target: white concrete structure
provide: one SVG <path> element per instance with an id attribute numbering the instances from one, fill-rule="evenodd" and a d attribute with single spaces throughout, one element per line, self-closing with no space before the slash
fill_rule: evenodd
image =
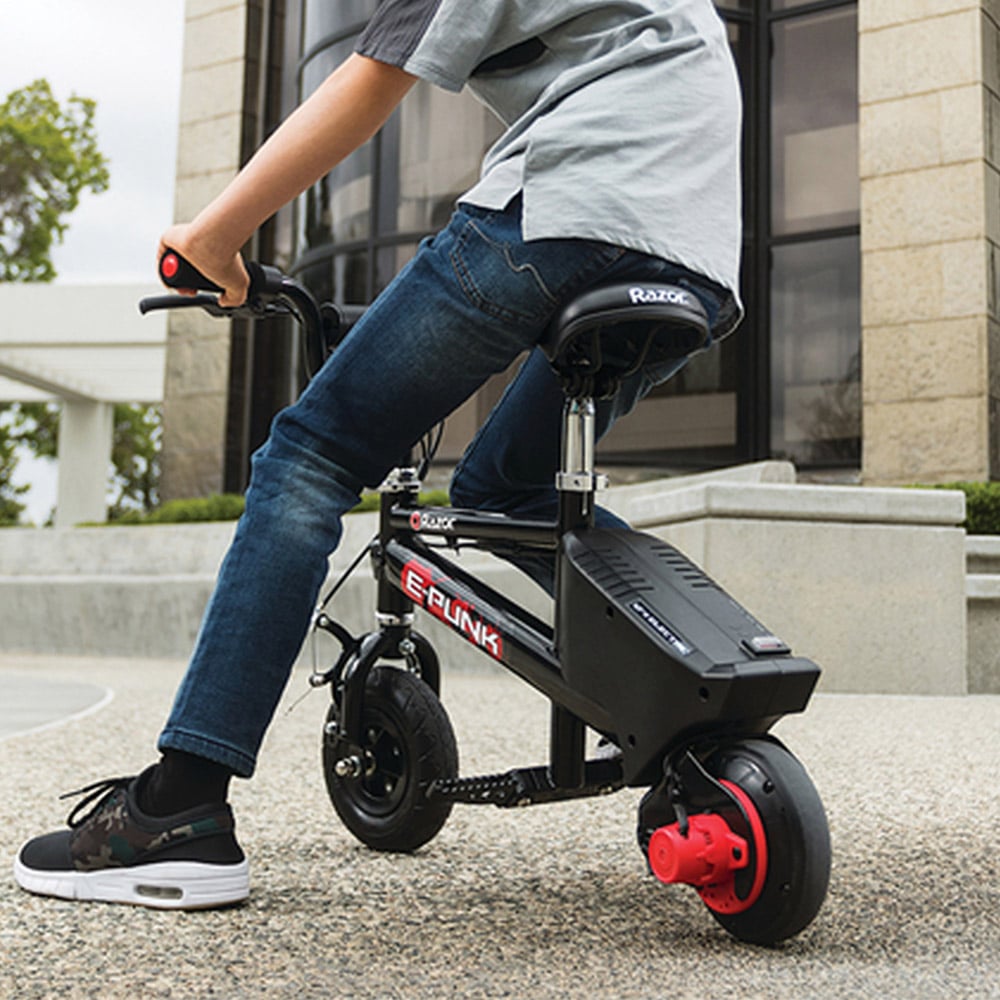
<path id="1" fill-rule="evenodd" d="M 824 669 L 821 685 L 824 690 L 855 693 L 964 694 L 968 690 L 965 585 L 965 497 L 959 491 L 723 482 L 715 480 L 645 498 L 609 497 L 610 505 L 632 523 L 674 544 L 799 653 L 817 661 Z"/>
<path id="2" fill-rule="evenodd" d="M 966 591 L 968 614 L 969 665 L 968 671 L 969 693 L 1000 694 L 1000 536 L 969 536 L 966 541 L 967 570 Z"/>
<path id="3" fill-rule="evenodd" d="M 118 403 L 161 403 L 163 396 L 166 323 L 163 312 L 142 317 L 136 308 L 140 298 L 163 291 L 152 285 L 80 285 L 0 283 L 0 402 L 56 401 L 62 404 L 59 439 L 59 477 L 56 514 L 56 527 L 68 527 L 83 521 L 104 521 L 106 508 L 106 491 L 111 457 L 113 404 Z"/>
<path id="4" fill-rule="evenodd" d="M 968 690 L 996 690 L 997 670 L 967 663 L 965 572 L 964 496 L 959 492 L 794 485 L 788 464 L 769 462 L 747 468 L 611 489 L 601 499 L 640 527 L 674 543 L 799 653 L 822 665 L 825 691 L 963 695 Z M 183 657 L 189 653 L 220 561 L 234 529 L 232 523 L 39 531 L 13 528 L 0 533 L 0 651 Z M 482 552 L 462 550 L 460 564 L 545 618 L 549 602 L 535 585 L 509 565 Z M 368 568 L 363 566 L 336 598 L 331 613 L 357 633 L 374 627 L 374 585 Z M 418 624 L 433 641 L 447 669 L 491 669 L 484 657 L 427 615 Z M 378 515 L 360 514 L 346 518 L 344 539 L 331 564 L 336 576 L 375 534 Z"/>

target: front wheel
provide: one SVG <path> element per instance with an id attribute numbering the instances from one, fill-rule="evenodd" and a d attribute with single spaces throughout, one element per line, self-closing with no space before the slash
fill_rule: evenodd
<path id="1" fill-rule="evenodd" d="M 728 906 L 703 892 L 703 898 L 716 920 L 734 936 L 750 943 L 773 945 L 795 935 L 811 923 L 824 901 L 829 879 L 831 856 L 828 822 L 819 796 L 802 764 L 782 745 L 767 740 L 749 739 L 718 748 L 706 761 L 706 770 L 735 794 L 750 818 L 755 840 L 759 841 L 755 864 L 761 867 L 755 874 L 754 902 L 746 908 Z"/>
<path id="2" fill-rule="evenodd" d="M 337 705 L 330 705 L 323 746 L 323 768 L 329 797 L 340 819 L 359 840 L 374 849 L 391 852 L 411 852 L 429 841 L 439 832 L 451 812 L 451 802 L 428 799 L 427 792 L 433 781 L 454 778 L 458 772 L 458 755 L 454 732 L 442 705 L 428 685 L 412 672 L 382 665 L 374 667 L 367 677 L 363 704 L 361 753 L 353 773 L 339 773 L 344 745 L 337 735 Z"/>

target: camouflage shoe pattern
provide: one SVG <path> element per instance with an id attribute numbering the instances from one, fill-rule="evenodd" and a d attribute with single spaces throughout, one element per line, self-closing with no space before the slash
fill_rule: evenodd
<path id="1" fill-rule="evenodd" d="M 28 891 L 70 899 L 131 903 L 159 908 L 195 909 L 230 905 L 247 897 L 249 891 L 247 862 L 235 837 L 233 815 L 227 803 L 217 803 L 163 818 L 144 814 L 138 804 L 139 790 L 151 772 L 151 768 L 136 778 L 117 778 L 98 782 L 69 795 L 86 795 L 68 817 L 68 829 L 36 838 L 25 844 L 14 863 L 15 881 Z"/>

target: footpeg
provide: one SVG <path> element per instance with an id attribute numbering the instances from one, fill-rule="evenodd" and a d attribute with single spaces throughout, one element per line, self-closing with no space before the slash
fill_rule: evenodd
<path id="1" fill-rule="evenodd" d="M 491 804 L 505 808 L 591 797 L 616 791 L 624 785 L 620 758 L 588 760 L 584 765 L 584 781 L 581 786 L 568 788 L 556 785 L 547 766 L 513 769 L 507 772 L 492 775 L 440 780 L 433 783 L 428 791 L 428 797 L 469 804 Z"/>

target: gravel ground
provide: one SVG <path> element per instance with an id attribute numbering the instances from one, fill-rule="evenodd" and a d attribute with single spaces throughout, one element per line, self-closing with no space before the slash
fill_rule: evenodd
<path id="1" fill-rule="evenodd" d="M 252 862 L 252 894 L 248 904 L 224 912 L 176 913 L 38 898 L 19 891 L 9 874 L 0 881 L 0 997 L 432 998 L 437 997 L 650 998 L 1000 997 L 1000 797 L 1000 699 L 817 695 L 806 715 L 782 721 L 777 731 L 809 768 L 827 807 L 835 847 L 829 900 L 812 927 L 776 950 L 746 946 L 727 937 L 687 887 L 663 887 L 647 875 L 632 836 L 638 792 L 628 790 L 605 799 L 510 811 L 458 806 L 439 837 L 413 856 L 381 856 L 358 845 L 338 823 L 327 800 L 319 764 L 319 736 L 328 696 L 322 691 L 287 709 L 306 688 L 305 674 L 296 672 L 252 782 L 235 782 L 233 796 L 241 841 Z M 69 807 L 56 796 L 98 778 L 138 771 L 152 759 L 152 745 L 182 668 L 176 663 L 0 657 L 0 691 L 17 677 L 90 684 L 114 690 L 110 704 L 62 725 L 0 740 L 0 853 L 8 865 L 23 839 L 61 825 Z M 541 698 L 504 674 L 446 675 L 444 692 L 467 774 L 544 761 L 548 708 Z"/>

